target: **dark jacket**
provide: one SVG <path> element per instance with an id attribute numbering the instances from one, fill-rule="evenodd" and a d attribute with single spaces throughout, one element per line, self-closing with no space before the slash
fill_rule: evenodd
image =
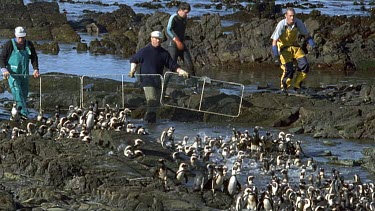
<path id="1" fill-rule="evenodd" d="M 7 66 L 8 62 L 9 59 L 13 51 L 13 45 L 11 39 L 4 44 L 3 49 L 0 56 L 0 66 L 1 68 L 5 68 Z M 39 70 L 38 57 L 34 46 L 32 42 L 26 39 L 24 44 L 20 44 L 16 43 L 18 49 L 20 50 L 24 50 L 27 42 L 29 48 L 31 52 L 30 58 L 34 71 L 35 69 Z"/>
<path id="2" fill-rule="evenodd" d="M 141 49 L 131 58 L 130 63 L 137 63 L 140 67 L 140 74 L 154 74 L 163 75 L 164 66 L 165 67 L 174 72 L 181 67 L 174 61 L 173 61 L 169 53 L 164 48 L 160 47 L 154 47 L 149 43 L 147 46 Z M 159 87 L 160 81 L 160 77 L 154 76 L 145 76 L 141 78 L 141 82 L 142 86 L 152 86 Z"/>

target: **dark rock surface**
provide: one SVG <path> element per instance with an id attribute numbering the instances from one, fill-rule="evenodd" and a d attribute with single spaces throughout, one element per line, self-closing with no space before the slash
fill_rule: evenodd
<path id="1" fill-rule="evenodd" d="M 79 125 L 72 115 L 69 120 L 64 122 L 62 118 L 58 121 L 49 123 L 51 130 L 46 131 L 41 128 L 30 135 L 25 125 L 30 121 L 38 126 L 42 123 L 36 120 L 27 120 L 22 122 L 6 121 L 1 122 L 2 131 L 0 139 L 0 182 L 0 193 L 1 209 L 6 210 L 24 209 L 35 210 L 188 210 L 201 210 L 228 209 L 235 204 L 234 199 L 226 192 L 206 190 L 196 192 L 190 187 L 176 183 L 173 171 L 177 171 L 178 166 L 172 158 L 171 150 L 162 148 L 160 142 L 160 134 L 138 135 L 124 128 L 116 129 L 107 123 L 92 130 L 89 137 L 79 137 Z M 314 134 L 318 138 L 331 137 L 358 138 L 373 139 L 372 119 L 373 105 L 371 87 L 359 86 L 342 86 L 306 90 L 306 94 L 285 96 L 272 90 L 265 90 L 245 96 L 241 115 L 237 118 L 231 118 L 166 107 L 159 111 L 159 116 L 177 121 L 201 121 L 234 123 L 242 122 L 250 125 L 271 126 L 300 133 Z M 356 166 L 360 165 L 374 173 L 374 149 L 366 148 L 363 152 L 366 157 L 362 160 L 339 160 L 330 150 L 319 156 L 332 157 L 329 163 L 335 165 Z M 220 94 L 210 97 L 209 108 L 221 113 L 235 107 L 233 96 Z M 167 189 L 161 181 L 153 177 L 160 158 L 166 159 L 166 166 L 173 170 L 168 172 Z M 129 102 L 137 102 L 130 118 L 142 118 L 144 110 L 142 93 L 128 92 L 133 98 Z M 134 146 L 138 137 L 146 143 L 137 148 L 143 153 L 126 157 L 123 150 L 129 145 Z M 67 95 L 58 97 L 55 92 L 51 104 L 59 104 L 58 100 L 71 101 Z M 65 132 L 66 128 L 76 128 L 76 135 Z M 191 99 L 191 105 L 197 104 L 197 99 Z M 194 179 L 194 174 L 189 174 L 190 181 Z M 177 101 L 182 104 L 189 99 Z M 256 153 L 247 156 L 258 156 Z M 10 132 L 16 128 L 18 132 Z"/>

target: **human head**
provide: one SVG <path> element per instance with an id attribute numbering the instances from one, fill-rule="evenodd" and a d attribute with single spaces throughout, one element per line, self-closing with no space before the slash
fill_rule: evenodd
<path id="1" fill-rule="evenodd" d="M 162 32 L 158 31 L 153 31 L 151 34 L 151 44 L 155 47 L 161 46 L 160 45 L 163 39 L 163 35 Z"/>
<path id="2" fill-rule="evenodd" d="M 289 6 L 286 10 L 285 15 L 286 20 L 288 25 L 290 25 L 294 24 L 295 12 L 294 8 L 290 7 Z"/>
<path id="3" fill-rule="evenodd" d="M 191 8 L 189 4 L 185 2 L 181 2 L 178 7 L 178 9 L 177 13 L 178 13 L 180 17 L 185 18 L 186 18 L 188 14 L 191 10 Z"/>
<path id="4" fill-rule="evenodd" d="M 15 35 L 17 43 L 22 44 L 24 42 L 26 35 L 26 29 L 24 27 L 20 26 L 19 26 L 15 28 Z"/>

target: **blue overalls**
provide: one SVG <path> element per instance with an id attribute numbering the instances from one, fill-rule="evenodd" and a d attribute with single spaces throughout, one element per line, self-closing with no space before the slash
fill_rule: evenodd
<path id="1" fill-rule="evenodd" d="M 12 38 L 13 50 L 9 59 L 7 69 L 9 70 L 10 74 L 8 81 L 13 97 L 17 104 L 17 108 L 21 108 L 21 114 L 27 116 L 29 112 L 28 113 L 26 101 L 28 95 L 29 79 L 29 60 L 31 53 L 30 49 L 25 39 L 25 50 L 18 50 L 15 39 Z"/>

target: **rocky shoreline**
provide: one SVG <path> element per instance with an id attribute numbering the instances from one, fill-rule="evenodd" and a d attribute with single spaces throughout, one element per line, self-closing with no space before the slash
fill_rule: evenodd
<path id="1" fill-rule="evenodd" d="M 174 174 L 179 168 L 173 156 L 173 150 L 163 148 L 160 143 L 161 134 L 135 135 L 135 127 L 130 130 L 124 127 L 117 129 L 109 124 L 98 126 L 92 130 L 88 138 L 78 136 L 81 126 L 73 120 L 63 127 L 76 127 L 77 133 L 71 135 L 58 126 L 52 130 L 37 130 L 28 136 L 26 124 L 30 122 L 40 125 L 37 120 L 31 119 L 21 122 L 1 121 L 3 131 L 0 143 L 1 166 L 0 179 L 1 177 L 0 200 L 4 202 L 0 206 L 2 210 L 169 210 L 227 210 L 236 205 L 235 199 L 225 191 L 218 190 L 213 193 L 211 189 L 196 192 L 192 186 L 176 183 Z M 241 114 L 238 118 L 227 118 L 220 116 L 166 107 L 160 110 L 158 116 L 176 121 L 216 122 L 241 123 L 278 128 L 296 134 L 310 134 L 317 138 L 331 138 L 335 137 L 350 138 L 373 139 L 372 123 L 374 94 L 372 86 L 363 85 L 308 88 L 305 95 L 298 94 L 286 96 L 268 88 L 260 88 L 259 92 L 253 93 L 244 98 Z M 349 166 L 361 166 L 375 173 L 374 161 L 375 157 L 374 148 L 363 149 L 364 159 L 358 160 L 339 160 L 327 151 L 325 156 L 333 156 L 329 164 Z M 145 109 L 139 104 L 144 101 L 142 93 L 128 92 L 126 99 L 132 99 L 125 104 L 133 109 L 129 121 L 142 118 Z M 164 183 L 153 176 L 160 163 L 159 159 L 166 159 L 165 165 L 170 169 L 167 176 L 168 189 L 166 191 Z M 261 161 L 260 154 L 250 147 L 245 150 L 244 163 L 259 162 L 259 168 L 264 170 L 265 160 Z M 229 109 L 232 104 L 221 106 L 233 97 L 220 94 L 220 101 L 213 97 L 212 110 Z M 125 156 L 124 151 L 127 145 L 135 146 L 135 139 L 142 139 L 145 144 L 137 148 L 142 153 Z M 279 164 L 269 156 L 276 157 L 281 152 L 275 152 L 263 156 L 272 161 L 270 165 L 277 168 Z M 53 105 L 59 105 L 59 100 L 70 101 L 65 95 L 50 102 Z M 257 186 L 260 195 L 266 193 L 267 183 Z M 289 170 L 299 172 L 303 165 L 293 163 Z M 192 183 L 197 173 L 189 170 L 188 179 Z M 308 162 L 309 156 L 300 156 L 302 163 Z M 351 178 L 343 178 L 343 183 L 353 184 Z M 281 182 L 283 177 L 282 171 L 275 171 Z M 267 171 L 264 176 L 272 179 L 272 171 Z M 20 128 L 17 137 L 13 137 L 15 127 Z M 311 182 L 315 188 L 323 188 L 317 183 Z M 292 202 L 285 202 L 282 206 L 293 206 Z M 310 171 L 310 175 L 317 175 L 319 171 Z M 239 156 L 235 153 L 230 156 L 234 160 Z M 334 173 L 327 173 L 327 177 L 332 178 Z M 324 164 L 316 163 L 320 168 L 324 168 Z M 243 192 L 247 185 L 241 183 Z M 290 155 L 286 154 L 284 164 L 287 160 Z M 49 124 L 54 125 L 53 116 Z M 302 191 L 294 186 L 294 191 Z M 229 179 L 231 170 L 225 178 Z M 190 160 L 184 161 L 191 166 Z M 227 160 L 227 165 L 234 161 Z M 219 164 L 211 160 L 211 164 Z M 220 153 L 220 149 L 214 153 Z M 293 145 L 298 142 L 292 141 Z"/>
<path id="2" fill-rule="evenodd" d="M 23 122 L 1 121 L 2 132 L 0 140 L 0 210 L 204 210 L 228 210 L 236 205 L 236 199 L 224 191 L 208 189 L 196 192 L 192 186 L 176 183 L 174 174 L 179 168 L 172 156 L 173 150 L 163 148 L 160 143 L 160 134 L 138 135 L 123 128 L 118 130 L 103 128 L 93 130 L 90 137 L 70 137 L 60 129 L 53 131 L 43 130 L 27 135 L 27 123 L 31 122 L 41 126 L 36 120 L 27 120 Z M 237 118 L 228 118 L 172 108 L 162 108 L 157 116 L 175 121 L 233 122 L 278 128 L 294 134 L 305 134 L 320 138 L 336 138 L 375 139 L 374 117 L 375 89 L 373 85 L 340 85 L 306 89 L 303 95 L 292 94 L 288 96 L 282 95 L 269 88 L 262 88 L 244 97 L 241 115 Z M 130 7 L 122 4 L 116 12 L 101 14 L 87 14 L 86 19 L 76 22 L 68 22 L 65 15 L 60 13 L 57 3 L 35 2 L 25 5 L 20 1 L 4 1 L 0 8 L 3 20 L 0 35 L 6 37 L 12 37 L 14 27 L 19 23 L 11 17 L 22 17 L 32 40 L 52 40 L 48 44 L 36 46 L 47 51 L 58 53 L 58 42 L 78 42 L 77 49 L 100 54 L 115 54 L 128 57 L 147 42 L 149 33 L 154 29 L 165 30 L 168 13 L 156 13 L 152 15 L 135 14 Z M 223 29 L 220 24 L 222 18 L 217 15 L 204 15 L 197 21 L 191 20 L 189 28 L 191 40 L 187 43 L 192 50 L 195 64 L 202 69 L 212 67 L 245 66 L 253 62 L 270 63 L 270 34 L 279 17 L 253 17 L 243 11 L 224 18 L 241 21 L 235 26 Z M 313 33 L 322 54 L 318 57 L 309 55 L 311 61 L 336 70 L 365 69 L 371 70 L 374 66 L 373 55 L 375 26 L 373 17 L 330 17 L 315 12 L 301 17 Z M 134 87 L 127 85 L 126 106 L 133 108 L 130 118 L 141 119 L 144 113 L 144 96 Z M 361 160 L 335 161 L 338 165 L 360 165 L 375 174 L 375 149 L 366 147 L 363 151 L 365 158 Z M 280 171 L 266 171 L 263 176 L 271 182 L 258 186 L 259 200 L 276 181 L 281 187 L 284 176 Z M 108 32 L 101 41 L 93 41 L 88 45 L 80 40 L 77 31 L 88 30 L 87 25 L 92 30 L 104 30 Z M 265 155 L 266 159 L 261 161 L 260 153 L 246 147 L 246 161 L 258 162 L 264 170 L 268 158 L 273 166 L 277 166 L 275 159 L 279 152 Z M 234 109 L 233 98 L 225 94 L 212 99 L 212 105 L 208 110 Z M 363 183 L 345 177 L 339 193 L 344 195 L 364 187 Z M 69 98 L 70 94 L 58 96 L 54 93 L 46 93 L 49 107 L 78 100 Z M 174 170 L 167 173 L 167 185 L 153 177 L 160 163 L 159 159 L 165 159 L 166 167 Z M 144 144 L 138 148 L 142 153 L 128 157 L 124 153 L 125 145 L 134 145 L 137 138 L 144 140 Z M 351 209 L 360 205 L 365 211 L 370 205 L 360 203 L 357 196 L 356 204 L 346 204 L 342 201 L 333 205 Z M 306 184 L 322 191 L 330 185 L 310 181 L 306 178 Z M 325 209 L 333 209 L 328 200 L 316 198 L 315 207 L 324 202 Z M 326 176 L 332 180 L 340 178 L 339 173 L 333 171 Z M 308 186 L 291 187 L 294 192 L 306 191 Z M 311 176 L 318 177 L 319 169 L 309 171 Z M 188 179 L 193 181 L 197 173 L 189 172 Z M 293 163 L 292 169 L 299 171 L 303 167 Z M 292 200 L 282 205 L 287 207 L 296 205 Z M 283 168 L 292 154 L 286 154 Z M 14 128 L 18 128 L 17 137 L 12 137 Z M 309 157 L 300 156 L 304 164 Z M 95 101 L 96 94 L 86 101 Z M 185 99 L 195 104 L 197 99 Z M 273 199 L 277 201 L 280 196 L 276 194 Z M 367 187 L 371 194 L 371 183 Z M 247 187 L 243 183 L 242 192 Z M 271 175 L 275 173 L 278 181 Z M 46 9 L 52 13 L 46 14 Z"/>

